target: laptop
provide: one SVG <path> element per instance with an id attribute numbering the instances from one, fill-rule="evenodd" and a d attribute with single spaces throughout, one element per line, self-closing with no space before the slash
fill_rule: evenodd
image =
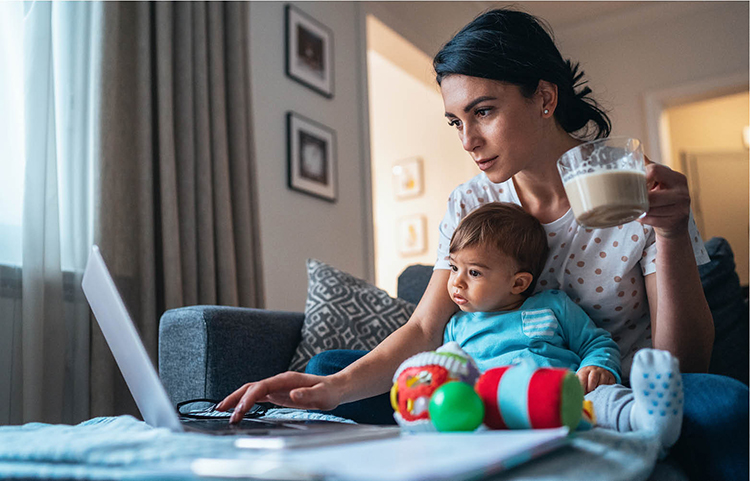
<path id="1" fill-rule="evenodd" d="M 308 420 L 286 420 L 263 415 L 264 410 L 257 405 L 238 424 L 228 424 L 229 413 L 223 413 L 209 408 L 202 416 L 181 416 L 172 404 L 149 357 L 102 257 L 98 246 L 94 245 L 90 253 L 82 282 L 83 291 L 111 351 L 145 422 L 153 427 L 167 428 L 175 432 L 191 431 L 219 435 L 238 435 L 236 446 L 254 449 L 278 449 L 328 445 L 399 436 L 399 427 L 354 424 L 330 421 Z"/>

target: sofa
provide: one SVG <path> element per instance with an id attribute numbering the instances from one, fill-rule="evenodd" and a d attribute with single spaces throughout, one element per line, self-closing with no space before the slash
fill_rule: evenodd
<path id="1" fill-rule="evenodd" d="M 161 318 L 159 330 L 159 373 L 170 398 L 175 405 L 182 401 L 199 398 L 220 400 L 243 384 L 259 380 L 288 370 L 302 337 L 301 330 L 306 317 L 303 313 L 217 306 L 193 306 L 166 311 Z M 703 287 L 714 318 L 716 336 L 709 372 L 730 376 L 748 384 L 748 303 L 746 290 L 741 287 L 736 271 L 732 249 L 725 239 L 716 237 L 705 243 L 711 262 L 699 267 Z M 398 297 L 413 304 L 418 303 L 432 273 L 432 266 L 411 265 L 401 273 L 398 280 Z"/>

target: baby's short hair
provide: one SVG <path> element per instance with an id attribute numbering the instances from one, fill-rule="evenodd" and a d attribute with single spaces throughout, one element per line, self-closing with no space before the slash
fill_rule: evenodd
<path id="1" fill-rule="evenodd" d="M 529 295 L 533 292 L 536 282 L 544 267 L 549 249 L 545 229 L 536 218 L 524 211 L 522 207 L 512 203 L 492 202 L 481 206 L 467 215 L 459 224 L 452 237 L 449 252 L 454 253 L 468 247 L 479 246 L 495 249 L 517 261 L 520 271 L 532 273 L 533 278 L 532 282 L 524 294 Z"/>

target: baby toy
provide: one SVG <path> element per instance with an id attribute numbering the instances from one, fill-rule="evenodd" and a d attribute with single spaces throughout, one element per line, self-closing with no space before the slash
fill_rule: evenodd
<path id="1" fill-rule="evenodd" d="M 559 368 L 541 368 L 529 363 L 523 363 L 513 366 L 507 366 L 491 369 L 482 374 L 474 387 L 484 403 L 486 412 L 484 422 L 490 429 L 537 429 L 567 426 L 573 431 L 579 425 L 582 416 L 583 390 L 577 377 L 571 370 Z"/>
<path id="2" fill-rule="evenodd" d="M 470 389 L 479 377 L 479 371 L 475 363 L 455 342 L 451 342 L 434 351 L 423 352 L 415 355 L 403 362 L 394 375 L 394 384 L 390 392 L 391 403 L 395 412 L 394 416 L 398 424 L 413 431 L 435 431 L 436 426 L 430 421 L 431 399 L 438 389 L 445 384 L 453 382 L 465 383 Z M 436 412 L 456 411 L 456 397 L 468 396 L 465 388 L 447 387 L 440 396 L 436 397 L 432 410 Z M 455 423 L 448 422 L 446 429 L 456 428 Z M 475 400 L 473 405 L 475 410 L 477 405 Z M 443 415 L 436 416 L 442 419 Z M 478 425 L 469 430 L 475 429 Z"/>
<path id="3" fill-rule="evenodd" d="M 570 370 L 558 368 L 542 368 L 530 363 L 523 363 L 491 369 L 480 375 L 475 363 L 454 341 L 434 351 L 420 353 L 406 360 L 395 373 L 391 397 L 395 418 L 399 425 L 413 431 L 473 431 L 482 424 L 491 429 L 535 429 L 568 426 L 571 430 L 591 427 L 596 423 L 590 403 L 584 403 L 583 390 L 576 375 Z"/>
<path id="4" fill-rule="evenodd" d="M 485 408 L 482 400 L 469 384 L 458 381 L 453 381 L 442 385 L 436 390 L 430 399 L 429 408 L 429 414 L 430 420 L 436 429 L 441 432 L 460 431 L 473 431 L 481 425 L 485 414 Z"/>

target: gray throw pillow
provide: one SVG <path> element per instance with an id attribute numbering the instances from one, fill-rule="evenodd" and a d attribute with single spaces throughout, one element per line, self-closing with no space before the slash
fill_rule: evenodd
<path id="1" fill-rule="evenodd" d="M 326 350 L 345 349 L 371 350 L 391 333 L 407 321 L 415 309 L 415 305 L 400 299 L 391 297 L 384 291 L 360 279 L 314 259 L 307 259 L 308 291 L 305 309 L 305 318 L 301 333 L 301 341 L 292 359 L 289 369 L 295 371 L 304 371 L 309 360 L 315 355 Z"/>

